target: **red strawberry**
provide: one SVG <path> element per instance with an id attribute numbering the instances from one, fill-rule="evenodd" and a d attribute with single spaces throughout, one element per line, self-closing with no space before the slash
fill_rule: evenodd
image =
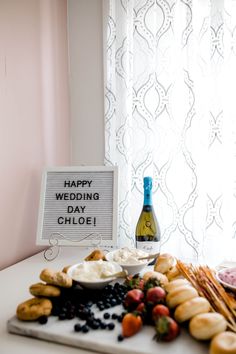
<path id="1" fill-rule="evenodd" d="M 180 329 L 176 321 L 170 317 L 168 316 L 160 316 L 155 323 L 155 326 L 156 334 L 154 338 L 159 341 L 161 340 L 164 341 L 171 341 L 177 337 L 180 332 Z"/>
<path id="2" fill-rule="evenodd" d="M 126 281 L 125 279 L 125 284 L 128 288 L 129 289 L 138 289 L 143 290 L 144 288 L 144 280 L 137 274 L 135 275 L 131 275 L 127 276 Z"/>
<path id="3" fill-rule="evenodd" d="M 156 287 L 154 287 L 147 290 L 146 297 L 146 302 L 149 303 L 154 304 L 152 305 L 157 304 L 164 301 L 166 294 L 165 290 L 162 287 L 158 286 Z"/>
<path id="4" fill-rule="evenodd" d="M 141 316 L 133 314 L 134 313 L 128 313 L 123 317 L 122 324 L 122 334 L 124 337 L 128 337 L 132 336 L 137 333 L 141 329 L 142 325 L 142 321 Z"/>
<path id="5" fill-rule="evenodd" d="M 131 309 L 135 309 L 139 303 L 141 303 L 144 297 L 144 293 L 139 289 L 133 289 L 129 291 L 128 291 L 124 299 L 124 301 L 123 303 L 125 308 Z"/>
<path id="6" fill-rule="evenodd" d="M 146 310 L 146 306 L 144 302 L 143 302 L 139 303 L 139 304 L 136 309 L 135 311 L 138 312 L 142 313 Z"/>
<path id="7" fill-rule="evenodd" d="M 154 306 L 152 310 L 152 319 L 154 322 L 161 316 L 169 316 L 170 314 L 169 308 L 167 306 L 160 304 L 158 304 Z"/>
<path id="8" fill-rule="evenodd" d="M 146 320 L 147 315 L 147 311 L 146 304 L 143 302 L 141 302 L 136 308 L 134 312 L 135 313 L 141 316 L 141 317 L 144 323 Z"/>

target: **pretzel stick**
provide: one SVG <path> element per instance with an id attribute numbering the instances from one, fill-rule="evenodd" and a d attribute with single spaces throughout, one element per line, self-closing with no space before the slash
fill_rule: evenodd
<path id="1" fill-rule="evenodd" d="M 179 260 L 177 260 L 177 267 L 183 276 L 195 287 L 199 294 L 201 296 L 205 297 L 210 303 L 213 310 L 222 314 L 225 318 L 228 326 L 232 331 L 236 332 L 236 313 L 235 309 L 236 307 L 236 303 L 235 299 L 231 296 L 229 296 L 223 287 L 216 279 L 212 270 L 207 266 L 200 266 L 196 267 L 191 264 L 187 265 L 183 263 Z"/>

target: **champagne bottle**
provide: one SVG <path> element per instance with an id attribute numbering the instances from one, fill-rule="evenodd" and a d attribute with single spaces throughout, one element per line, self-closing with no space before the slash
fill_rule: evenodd
<path id="1" fill-rule="evenodd" d="M 142 210 L 137 224 L 135 233 L 136 243 L 136 248 L 147 252 L 151 254 L 154 253 L 158 253 L 160 250 L 160 230 L 153 207 L 152 202 L 152 177 L 144 177 L 144 185 L 143 183 L 144 191 L 144 201 Z"/>

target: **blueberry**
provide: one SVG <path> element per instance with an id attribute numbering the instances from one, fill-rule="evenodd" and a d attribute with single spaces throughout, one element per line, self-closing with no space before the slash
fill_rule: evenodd
<path id="1" fill-rule="evenodd" d="M 58 317 L 59 317 L 59 320 L 65 320 L 66 319 L 66 315 L 63 311 L 62 313 L 60 313 Z"/>
<path id="2" fill-rule="evenodd" d="M 116 299 L 116 303 L 117 305 L 121 304 L 123 299 L 121 297 L 117 297 Z"/>
<path id="3" fill-rule="evenodd" d="M 121 333 L 119 336 L 118 334 L 118 338 L 117 336 L 118 341 L 123 341 L 124 339 L 123 335 Z"/>
<path id="4" fill-rule="evenodd" d="M 111 317 L 113 319 L 117 319 L 118 315 L 114 313 L 113 313 Z"/>
<path id="5" fill-rule="evenodd" d="M 107 324 L 103 322 L 100 323 L 100 328 L 102 329 L 106 329 L 107 328 Z"/>
<path id="6" fill-rule="evenodd" d="M 89 330 L 88 326 L 84 325 L 81 327 L 81 331 L 84 333 L 87 333 Z"/>
<path id="7" fill-rule="evenodd" d="M 38 320 L 39 323 L 42 324 L 46 324 L 48 320 L 48 317 L 46 316 L 41 316 Z"/>
<path id="8" fill-rule="evenodd" d="M 119 323 L 121 323 L 123 318 L 120 314 L 118 317 L 117 315 L 117 319 Z"/>
<path id="9" fill-rule="evenodd" d="M 110 318 L 110 314 L 106 312 L 105 314 L 104 312 L 104 316 L 103 314 L 104 319 L 109 319 Z"/>
<path id="10" fill-rule="evenodd" d="M 113 288 L 114 287 L 110 284 L 109 284 L 105 286 L 104 291 L 106 292 L 110 292 Z"/>
<path id="11" fill-rule="evenodd" d="M 82 326 L 80 326 L 82 325 L 78 323 L 74 325 L 74 330 L 77 332 L 81 331 Z"/>
<path id="12" fill-rule="evenodd" d="M 111 299 L 110 302 L 111 306 L 116 306 L 117 304 L 117 300 L 115 299 Z"/>
<path id="13" fill-rule="evenodd" d="M 78 310 L 77 315 L 80 319 L 85 320 L 91 315 L 91 311 L 85 308 L 81 310 Z"/>
<path id="14" fill-rule="evenodd" d="M 66 315 L 66 319 L 71 320 L 69 319 L 74 319 L 75 318 L 75 314 L 72 312 L 68 312 Z"/>
<path id="15" fill-rule="evenodd" d="M 109 330 L 113 330 L 115 328 L 115 324 L 111 322 L 107 324 L 107 327 Z"/>
<path id="16" fill-rule="evenodd" d="M 81 303 L 78 305 L 78 309 L 80 310 L 84 309 L 85 305 Z"/>
<path id="17" fill-rule="evenodd" d="M 90 326 L 91 328 L 95 330 L 99 328 L 100 326 L 99 322 L 95 321 L 93 321 Z"/>

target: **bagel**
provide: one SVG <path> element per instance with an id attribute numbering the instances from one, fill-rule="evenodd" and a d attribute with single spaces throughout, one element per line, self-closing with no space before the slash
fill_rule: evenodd
<path id="1" fill-rule="evenodd" d="M 42 283 L 38 283 L 31 285 L 29 289 L 30 293 L 34 296 L 50 297 L 56 297 L 60 296 L 61 292 L 60 288 L 57 287 L 53 285 L 50 285 Z"/>
<path id="2" fill-rule="evenodd" d="M 69 288 L 72 286 L 72 280 L 66 273 L 62 272 L 56 272 L 52 270 L 48 269 L 44 269 L 40 274 L 40 279 L 48 284 L 54 285 L 62 287 Z"/>
<path id="3" fill-rule="evenodd" d="M 210 354 L 235 354 L 236 352 L 236 333 L 231 332 L 227 331 L 228 332 L 223 332 L 214 336 L 210 344 Z"/>
<path id="4" fill-rule="evenodd" d="M 227 323 L 224 317 L 219 313 L 211 312 L 213 313 L 207 313 L 199 314 L 195 316 L 190 320 L 189 327 L 189 331 L 192 336 L 196 339 L 201 340 L 210 340 L 211 338 L 219 333 L 226 331 L 227 325 Z"/>
<path id="5" fill-rule="evenodd" d="M 174 313 L 174 317 L 176 321 L 180 323 L 191 319 L 194 316 L 201 313 L 207 313 L 211 310 L 211 306 L 207 299 L 198 296 L 182 303 L 176 308 Z"/>
<path id="6" fill-rule="evenodd" d="M 32 321 L 36 320 L 42 316 L 49 316 L 51 313 L 52 308 L 52 304 L 50 300 L 45 298 L 32 298 L 18 305 L 16 312 L 17 317 L 19 320 L 26 321 Z"/>
<path id="7" fill-rule="evenodd" d="M 192 285 L 185 279 L 176 279 L 171 281 L 165 285 L 165 289 L 167 292 L 168 293 L 173 291 L 179 287 L 190 285 L 188 286 Z"/>
<path id="8" fill-rule="evenodd" d="M 167 294 L 166 299 L 167 306 L 170 308 L 174 308 L 179 305 L 186 301 L 198 296 L 198 293 L 196 289 L 191 286 L 187 285 L 188 286 L 184 285 L 185 286 L 181 286 L 172 291 Z"/>
<path id="9" fill-rule="evenodd" d="M 173 267 L 175 262 L 175 258 L 169 254 L 165 253 L 167 254 L 162 254 L 159 256 L 158 256 L 154 266 L 154 271 L 156 271 L 164 274 L 165 273 L 166 273 Z"/>

